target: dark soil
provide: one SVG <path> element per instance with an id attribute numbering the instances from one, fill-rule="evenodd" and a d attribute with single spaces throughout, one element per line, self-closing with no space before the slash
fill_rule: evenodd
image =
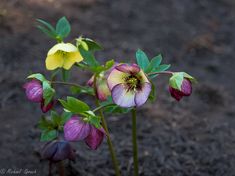
<path id="1" fill-rule="evenodd" d="M 53 23 L 62 16 L 67 16 L 72 24 L 72 34 L 71 38 L 81 34 L 94 39 L 102 43 L 105 49 L 96 55 L 102 61 L 113 58 L 121 61 L 130 59 L 134 62 L 134 55 L 137 48 L 143 48 L 151 57 L 162 52 L 165 63 L 172 63 L 172 71 L 183 70 L 192 74 L 199 80 L 199 84 L 195 85 L 193 95 L 178 103 L 170 97 L 167 88 L 168 78 L 156 79 L 158 98 L 154 104 L 147 104 L 138 111 L 138 131 L 140 175 L 147 176 L 235 176 L 235 170 L 235 81 L 234 67 L 235 63 L 235 3 L 231 0 L 121 0 L 117 1 L 113 0 L 0 0 L 0 111 L 1 125 L 0 132 L 1 136 L 0 147 L 0 169 L 23 169 L 36 170 L 38 176 L 47 175 L 48 165 L 47 161 L 41 161 L 36 152 L 40 145 L 39 139 L 40 133 L 36 128 L 36 124 L 41 115 L 38 106 L 27 101 L 22 88 L 26 76 L 31 72 L 45 72 L 44 63 L 47 51 L 53 44 L 39 31 L 35 27 L 35 18 L 45 19 Z M 109 176 L 114 175 L 106 141 L 97 151 L 91 151 L 81 142 L 75 145 L 77 152 L 76 163 L 66 164 L 66 174 L 72 176 Z M 123 175 L 131 175 L 132 170 L 131 121 L 129 115 L 107 117 L 113 141 L 116 147 Z M 82 84 L 90 77 L 88 73 L 84 75 L 75 74 L 73 80 Z M 56 173 L 55 167 L 52 172 Z M 74 73 L 78 73 L 75 69 Z"/>

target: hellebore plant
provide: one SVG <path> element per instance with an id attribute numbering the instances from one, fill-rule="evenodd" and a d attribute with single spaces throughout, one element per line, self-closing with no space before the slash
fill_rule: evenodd
<path id="1" fill-rule="evenodd" d="M 121 174 L 115 151 L 111 139 L 106 120 L 104 114 L 118 113 L 123 114 L 131 111 L 132 117 L 132 137 L 133 147 L 134 175 L 138 176 L 138 148 L 137 144 L 136 111 L 149 100 L 153 102 L 156 96 L 156 92 L 154 84 L 154 79 L 159 75 L 169 75 L 169 94 L 179 102 L 183 96 L 190 96 L 192 92 L 192 84 L 196 82 L 195 78 L 184 72 L 177 72 L 167 71 L 171 65 L 161 64 L 162 56 L 158 55 L 150 60 L 142 50 L 137 50 L 136 55 L 136 63 L 117 63 L 112 59 L 101 65 L 95 57 L 95 52 L 102 49 L 100 45 L 94 41 L 88 38 L 79 37 L 74 40 L 77 43 L 64 43 L 64 39 L 69 35 L 71 29 L 69 23 L 65 17 L 61 17 L 55 27 L 45 21 L 38 19 L 38 28 L 49 37 L 57 42 L 48 52 L 45 58 L 45 65 L 47 70 L 51 71 L 51 78 L 47 79 L 44 75 L 37 73 L 28 76 L 29 81 L 23 85 L 28 100 L 40 104 L 41 109 L 44 114 L 39 121 L 38 126 L 41 130 L 41 141 L 47 142 L 42 149 L 41 157 L 50 161 L 49 174 L 51 174 L 51 163 L 60 163 L 59 174 L 64 176 L 63 159 L 75 160 L 76 156 L 75 151 L 70 143 L 84 141 L 91 150 L 97 150 L 101 145 L 103 140 L 106 138 L 116 176 L 120 176 Z M 91 72 L 91 77 L 84 86 L 77 83 L 69 82 L 71 68 L 75 68 Z M 57 85 L 70 87 L 70 91 L 75 96 L 67 96 L 65 99 L 56 94 L 56 89 Z M 81 94 L 94 97 L 94 103 L 89 102 L 90 106 L 84 101 L 74 98 Z M 63 113 L 58 113 L 59 108 L 63 108 Z"/>

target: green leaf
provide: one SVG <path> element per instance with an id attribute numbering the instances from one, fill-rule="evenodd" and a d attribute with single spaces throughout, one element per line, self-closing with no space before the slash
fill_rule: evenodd
<path id="1" fill-rule="evenodd" d="M 169 64 L 161 64 L 163 65 L 159 65 L 157 68 L 153 69 L 152 73 L 153 72 L 159 72 L 164 71 L 170 68 L 171 65 Z"/>
<path id="2" fill-rule="evenodd" d="M 84 93 L 85 94 L 94 95 L 94 91 L 93 88 L 89 87 L 85 87 L 71 86 L 70 89 L 71 93 L 74 94 L 80 94 Z"/>
<path id="3" fill-rule="evenodd" d="M 69 97 L 68 95 L 67 100 L 67 102 L 63 100 L 59 99 L 61 100 L 59 100 L 63 107 L 69 111 L 73 113 L 82 113 L 86 111 L 90 110 L 89 106 L 85 103 L 73 97 Z"/>
<path id="4" fill-rule="evenodd" d="M 79 50 L 84 59 L 83 61 L 89 65 L 90 66 L 94 66 L 95 67 L 99 66 L 99 64 L 97 60 L 95 58 L 93 54 L 89 51 L 87 51 L 80 47 Z"/>
<path id="5" fill-rule="evenodd" d="M 55 94 L 55 91 L 51 86 L 48 81 L 43 81 L 43 99 L 45 100 L 44 103 L 46 107 L 51 101 Z"/>
<path id="6" fill-rule="evenodd" d="M 63 18 L 60 18 L 56 25 L 56 32 L 62 39 L 68 36 L 71 30 L 70 24 L 68 20 L 67 21 L 66 17 L 61 17 Z"/>
<path id="7" fill-rule="evenodd" d="M 145 70 L 149 64 L 149 60 L 147 56 L 142 50 L 138 49 L 136 53 L 136 57 L 137 63 L 140 67 L 141 69 Z"/>
<path id="8" fill-rule="evenodd" d="M 181 86 L 184 78 L 184 73 L 182 72 L 175 72 L 177 73 L 173 73 L 173 75 L 169 80 L 169 85 L 173 88 L 178 89 L 176 90 L 181 90 Z"/>
<path id="9" fill-rule="evenodd" d="M 63 125 L 71 118 L 72 114 L 73 113 L 67 112 L 63 112 L 63 114 L 61 116 L 61 120 L 60 125 Z"/>
<path id="10" fill-rule="evenodd" d="M 35 27 L 37 27 L 37 28 L 49 37 L 53 39 L 56 39 L 57 34 L 53 32 L 42 26 L 39 25 Z"/>
<path id="11" fill-rule="evenodd" d="M 197 83 L 197 80 L 193 77 L 187 73 L 185 72 L 183 72 L 184 78 L 190 79 L 189 80 L 193 83 Z"/>
<path id="12" fill-rule="evenodd" d="M 43 130 L 49 130 L 53 129 L 53 125 L 51 121 L 46 119 L 43 115 L 42 117 L 39 121 L 38 124 L 38 128 L 42 129 Z"/>
<path id="13" fill-rule="evenodd" d="M 80 43 L 84 50 L 88 51 L 89 49 L 89 48 L 86 42 L 82 41 Z"/>
<path id="14" fill-rule="evenodd" d="M 55 111 L 51 111 L 51 118 L 54 126 L 59 126 L 60 124 L 61 118 Z"/>
<path id="15" fill-rule="evenodd" d="M 152 102 L 154 102 L 156 99 L 156 88 L 154 84 L 152 83 L 154 82 L 151 82 L 152 88 L 151 86 L 151 91 L 149 96 L 149 100 Z"/>
<path id="16" fill-rule="evenodd" d="M 160 53 L 158 56 L 156 56 L 153 58 L 148 66 L 145 71 L 147 73 L 151 72 L 151 71 L 159 66 L 162 60 L 162 57 Z"/>
<path id="17" fill-rule="evenodd" d="M 52 32 L 56 33 L 55 28 L 49 23 L 41 19 L 37 19 L 37 21 L 45 26 Z"/>
<path id="18" fill-rule="evenodd" d="M 47 80 L 46 79 L 42 74 L 38 73 L 37 73 L 35 74 L 30 75 L 26 78 L 33 78 L 38 80 L 42 82 Z"/>
<path id="19" fill-rule="evenodd" d="M 87 44 L 89 51 L 103 50 L 101 49 L 103 49 L 100 44 L 99 44 L 91 39 L 87 38 L 83 38 L 82 41 L 83 41 Z"/>
<path id="20" fill-rule="evenodd" d="M 55 130 L 46 130 L 42 132 L 40 141 L 50 141 L 56 138 L 57 138 L 57 131 Z"/>

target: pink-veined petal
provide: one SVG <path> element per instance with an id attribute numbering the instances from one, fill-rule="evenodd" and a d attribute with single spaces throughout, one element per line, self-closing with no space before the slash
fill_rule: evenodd
<path id="1" fill-rule="evenodd" d="M 126 89 L 125 88 L 124 84 L 119 84 L 114 87 L 113 86 L 112 92 L 111 92 L 114 103 L 122 107 L 125 107 L 126 108 L 135 106 L 135 92 L 133 91 L 129 91 Z"/>
<path id="2" fill-rule="evenodd" d="M 136 74 L 140 71 L 140 67 L 138 65 L 134 64 L 131 65 L 127 64 L 122 64 L 115 67 L 115 68 L 120 71 L 126 73 L 127 73 L 134 75 Z"/>
<path id="3" fill-rule="evenodd" d="M 95 150 L 99 147 L 103 140 L 105 133 L 103 128 L 99 129 L 98 129 L 93 126 L 91 126 L 91 129 L 89 134 L 85 140 L 86 144 L 93 150 Z"/>
<path id="4" fill-rule="evenodd" d="M 142 89 L 137 92 L 135 96 L 135 102 L 137 107 L 138 107 L 144 104 L 147 100 L 151 91 L 151 84 L 149 83 L 145 83 L 141 86 L 143 86 Z"/>

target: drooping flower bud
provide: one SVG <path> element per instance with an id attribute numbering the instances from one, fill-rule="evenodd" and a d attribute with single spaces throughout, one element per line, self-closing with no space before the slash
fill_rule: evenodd
<path id="1" fill-rule="evenodd" d="M 48 103 L 45 107 L 44 100 L 42 100 L 41 103 L 41 109 L 43 113 L 45 113 L 52 109 L 53 105 L 54 107 L 55 102 L 53 99 L 49 104 Z"/>
<path id="2" fill-rule="evenodd" d="M 179 100 L 184 96 L 190 96 L 192 92 L 192 84 L 190 80 L 186 78 L 184 78 L 182 82 L 181 89 L 182 90 L 178 90 L 170 86 L 169 87 L 169 91 L 172 97 L 176 99 L 177 101 L 181 101 Z"/>
<path id="3" fill-rule="evenodd" d="M 90 132 L 91 126 L 90 124 L 83 121 L 78 117 L 77 116 L 73 116 L 68 120 L 64 126 L 64 136 L 66 140 L 71 141 L 76 141 L 85 139 L 89 134 Z"/>
<path id="4" fill-rule="evenodd" d="M 23 87 L 25 90 L 26 95 L 29 100 L 33 102 L 41 102 L 43 98 L 43 90 L 41 82 L 37 80 L 31 80 L 31 81 L 25 84 L 24 85 Z"/>
<path id="5" fill-rule="evenodd" d="M 70 142 L 58 140 L 53 140 L 55 141 L 51 141 L 45 144 L 41 152 L 41 156 L 43 159 L 47 159 L 53 162 L 58 162 L 66 159 L 75 160 L 75 151 L 69 143 Z"/>
<path id="6" fill-rule="evenodd" d="M 111 93 L 108 87 L 107 82 L 105 75 L 105 73 L 103 72 L 98 75 L 100 76 L 97 76 L 96 81 L 96 94 L 99 100 L 103 101 L 107 100 L 107 97 L 112 94 Z M 88 80 L 87 84 L 88 86 L 93 87 L 94 85 L 94 76 L 93 76 Z"/>
<path id="7" fill-rule="evenodd" d="M 104 129 L 102 128 L 98 129 L 93 126 L 91 126 L 91 129 L 89 134 L 85 140 L 86 144 L 93 150 L 95 150 L 99 147 L 103 140 L 105 133 Z"/>

